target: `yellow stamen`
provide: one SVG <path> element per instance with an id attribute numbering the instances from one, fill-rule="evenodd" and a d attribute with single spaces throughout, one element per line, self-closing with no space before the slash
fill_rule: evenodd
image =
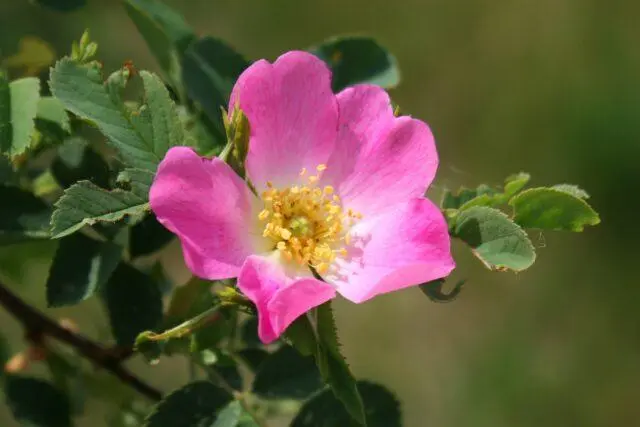
<path id="1" fill-rule="evenodd" d="M 316 168 L 318 174 L 306 177 L 306 184 L 292 186 L 288 188 L 274 188 L 272 182 L 267 182 L 267 190 L 262 193 L 264 208 L 258 215 L 258 219 L 265 222 L 262 235 L 271 241 L 274 249 L 280 252 L 284 260 L 301 265 L 310 265 L 321 275 L 329 271 L 337 257 L 347 257 L 350 243 L 349 228 L 361 215 L 351 210 L 343 211 L 340 197 L 335 194 L 335 188 L 329 185 L 322 187 L 316 185 L 320 178 L 320 174 L 327 169 L 327 165 L 320 165 Z M 300 177 L 307 175 L 307 169 L 301 169 Z"/>

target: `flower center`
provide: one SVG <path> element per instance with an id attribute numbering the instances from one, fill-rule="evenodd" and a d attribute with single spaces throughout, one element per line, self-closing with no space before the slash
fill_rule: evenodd
<path id="1" fill-rule="evenodd" d="M 320 175 L 326 168 L 325 164 L 316 167 L 318 174 L 306 178 L 306 184 L 277 190 L 269 181 L 267 185 L 268 189 L 262 193 L 264 208 L 257 217 L 265 223 L 263 236 L 271 240 L 275 249 L 281 252 L 285 259 L 304 265 L 310 265 L 320 274 L 327 272 L 331 263 L 340 255 L 345 256 L 347 252 L 345 246 L 349 244 L 348 230 L 356 220 L 362 218 L 361 214 L 351 211 L 343 212 L 340 198 L 335 194 L 332 186 L 317 187 Z M 307 174 L 304 168 L 300 174 L 301 178 Z"/>

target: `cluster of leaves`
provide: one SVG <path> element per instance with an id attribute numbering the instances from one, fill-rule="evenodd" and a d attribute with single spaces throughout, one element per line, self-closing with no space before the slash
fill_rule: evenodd
<path id="1" fill-rule="evenodd" d="M 535 248 L 529 237 L 528 232 L 560 231 L 581 232 L 585 226 L 597 225 L 600 221 L 599 215 L 587 202 L 589 196 L 585 191 L 574 185 L 562 184 L 546 187 L 525 188 L 531 179 L 529 174 L 522 172 L 508 177 L 502 187 L 493 187 L 483 184 L 474 189 L 462 188 L 455 193 L 448 190 L 444 192 L 441 207 L 448 221 L 450 235 L 466 243 L 471 249 L 473 254 L 490 270 L 520 272 L 532 266 L 536 259 Z M 449 294 L 443 293 L 444 280 L 440 279 L 420 286 L 424 293 L 433 300 L 439 302 L 451 301 L 458 295 L 464 282 L 457 283 Z"/>
<path id="2" fill-rule="evenodd" d="M 124 0 L 123 6 L 158 61 L 162 76 L 136 69 L 130 62 L 108 75 L 95 57 L 98 47 L 86 34 L 73 46 L 71 54 L 54 63 L 47 82 L 30 76 L 55 58 L 45 44 L 30 39 L 3 67 L 24 70 L 20 78 L 11 80 L 7 71 L 0 71 L 0 162 L 0 246 L 27 241 L 55 239 L 58 243 L 46 285 L 46 300 L 50 307 L 77 305 L 90 298 L 98 298 L 106 309 L 117 350 L 125 354 L 134 348 L 155 364 L 164 356 L 186 357 L 192 366 L 193 382 L 167 395 L 152 408 L 126 392 L 110 422 L 115 427 L 260 426 L 263 420 L 289 415 L 292 427 L 347 426 L 393 427 L 401 425 L 399 405 L 392 393 L 378 384 L 356 380 L 342 356 L 331 306 L 327 303 L 295 321 L 283 341 L 266 347 L 256 337 L 257 324 L 251 304 L 235 290 L 233 282 L 205 282 L 195 279 L 175 289 L 165 275 L 158 255 L 174 238 L 149 211 L 148 193 L 157 165 L 171 146 L 190 145 L 202 155 L 218 155 L 232 136 L 219 111 L 227 106 L 233 83 L 250 62 L 222 40 L 209 36 L 198 37 L 181 16 L 157 0 Z M 467 243 L 489 269 L 521 271 L 532 265 L 536 254 L 525 229 L 578 231 L 599 221 L 582 190 L 568 185 L 523 190 L 530 177 L 524 173 L 508 178 L 502 189 L 485 186 L 445 194 L 442 205 L 452 235 Z M 6 399 L 16 418 L 27 425 L 67 427 L 81 411 L 87 383 L 92 393 L 104 395 L 113 389 L 87 369 L 72 349 L 61 349 L 32 337 L 30 359 L 45 361 L 52 375 L 49 381 L 12 372 L 3 377 Z M 374 40 L 366 37 L 333 38 L 308 49 L 332 68 L 334 91 L 363 81 L 393 88 L 400 80 L 396 59 Z M 422 285 L 423 291 L 435 301 L 449 300 L 459 292 L 460 285 L 449 295 L 442 292 L 443 280 Z M 42 5 L 64 11 L 81 7 L 85 1 L 37 0 Z M 16 364 L 7 351 L 0 349 L 1 361 Z M 47 354 L 34 358 L 34 348 Z"/>

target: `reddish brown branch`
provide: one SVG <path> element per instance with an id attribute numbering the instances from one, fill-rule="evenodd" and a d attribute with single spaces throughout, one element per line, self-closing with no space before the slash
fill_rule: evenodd
<path id="1" fill-rule="evenodd" d="M 0 304 L 19 321 L 21 322 L 26 331 L 28 337 L 39 337 L 44 336 L 53 338 L 72 347 L 81 355 L 112 374 L 125 384 L 131 387 L 150 399 L 156 401 L 161 399 L 162 393 L 144 382 L 126 369 L 121 363 L 129 355 L 126 351 L 119 353 L 106 348 L 83 336 L 62 327 L 39 311 L 26 303 L 7 288 L 4 284 L 0 283 Z"/>

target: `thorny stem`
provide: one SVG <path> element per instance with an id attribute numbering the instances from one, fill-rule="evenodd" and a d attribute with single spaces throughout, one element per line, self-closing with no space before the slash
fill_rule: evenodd
<path id="1" fill-rule="evenodd" d="M 162 398 L 162 393 L 146 383 L 131 373 L 122 365 L 122 361 L 129 356 L 128 352 L 119 352 L 108 349 L 83 336 L 62 327 L 39 311 L 26 303 L 7 288 L 4 284 L 0 282 L 0 304 L 22 324 L 28 337 L 42 337 L 47 336 L 71 346 L 81 355 L 107 371 L 116 377 L 123 383 L 134 389 L 151 400 L 158 401 Z"/>
<path id="2" fill-rule="evenodd" d="M 218 310 L 220 309 L 220 305 L 216 305 L 195 317 L 180 324 L 159 334 L 153 333 L 147 333 L 145 338 L 151 341 L 156 341 L 167 340 L 173 338 L 179 338 L 187 335 L 206 324 L 215 321 L 218 317 Z"/>

